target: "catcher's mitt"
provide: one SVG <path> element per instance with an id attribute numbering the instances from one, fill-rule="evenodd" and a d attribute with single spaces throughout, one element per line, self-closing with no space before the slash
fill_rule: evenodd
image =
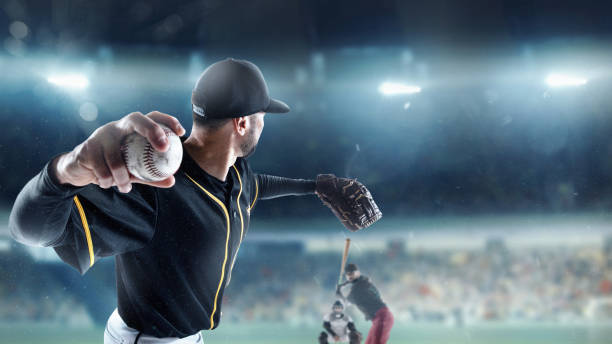
<path id="1" fill-rule="evenodd" d="M 349 344 L 361 344 L 363 337 L 362 333 L 358 331 L 351 331 L 349 334 Z"/>
<path id="2" fill-rule="evenodd" d="M 325 205 L 329 207 L 332 211 L 349 230 L 355 231 L 366 228 L 381 218 L 382 214 L 372 197 L 368 189 L 362 184 L 355 179 L 339 178 L 332 174 L 323 174 L 317 176 L 316 185 L 316 193 Z"/>

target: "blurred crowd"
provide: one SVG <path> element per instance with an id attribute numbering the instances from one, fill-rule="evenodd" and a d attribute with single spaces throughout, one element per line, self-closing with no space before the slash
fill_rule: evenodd
<path id="1" fill-rule="evenodd" d="M 398 322 L 440 322 L 460 326 L 467 323 L 494 321 L 521 321 L 568 322 L 612 319 L 612 254 L 608 254 L 600 247 L 561 247 L 553 248 L 507 249 L 502 242 L 493 241 L 481 250 L 405 251 L 402 245 L 391 245 L 383 252 L 367 252 L 352 258 L 360 267 L 362 273 L 372 278 L 395 315 Z M 264 263 L 254 260 L 242 260 L 234 273 L 236 277 L 226 294 L 224 314 L 236 321 L 270 320 L 302 323 L 319 322 L 322 314 L 328 311 L 334 299 L 334 284 L 337 278 L 339 256 L 331 254 L 312 254 L 286 256 L 282 261 L 272 259 Z"/>
<path id="2" fill-rule="evenodd" d="M 48 264 L 38 264 L 20 251 L 0 252 L 0 322 L 35 322 L 61 324 L 65 326 L 82 326 L 92 324 L 92 319 L 84 304 L 75 293 L 71 292 L 71 286 L 66 284 L 55 272 L 55 263 L 50 270 Z"/>
<path id="3" fill-rule="evenodd" d="M 401 320 L 418 321 L 448 321 L 458 324 L 477 321 L 540 321 L 569 322 L 587 318 L 591 301 L 611 296 L 612 269 L 605 265 L 606 260 L 601 251 L 595 248 L 557 249 L 547 249 L 506 251 L 454 252 L 419 254 L 412 255 L 413 264 L 399 264 L 393 268 L 397 275 L 390 271 L 384 272 L 380 278 L 388 283 L 381 284 L 386 291 Z"/>
<path id="4" fill-rule="evenodd" d="M 353 252 L 349 260 L 358 264 L 362 273 L 371 278 L 394 313 L 396 321 L 403 323 L 429 322 L 456 325 L 487 322 L 549 322 L 566 323 L 612 319 L 612 252 L 601 246 L 574 246 L 570 247 L 507 249 L 502 241 L 490 241 L 482 248 L 475 250 L 429 250 L 405 249 L 403 243 L 390 243 L 385 250 Z M 235 267 L 223 301 L 223 317 L 225 322 L 283 322 L 296 325 L 317 325 L 335 300 L 334 292 L 338 277 L 340 258 L 337 253 L 326 251 L 317 252 L 307 251 L 300 243 L 267 245 L 252 244 L 243 249 Z M 0 255 L 0 321 L 42 321 L 81 324 L 104 320 L 109 314 L 98 305 L 91 304 L 91 293 L 95 293 L 102 304 L 114 305 L 114 296 L 101 296 L 99 290 L 74 285 L 84 279 L 77 275 L 73 280 L 67 280 L 57 271 L 70 271 L 58 263 L 44 266 L 15 252 L 5 252 Z M 99 270 L 91 285 L 113 292 L 112 261 L 108 260 Z M 347 312 L 360 319 L 362 315 L 349 305 Z"/>

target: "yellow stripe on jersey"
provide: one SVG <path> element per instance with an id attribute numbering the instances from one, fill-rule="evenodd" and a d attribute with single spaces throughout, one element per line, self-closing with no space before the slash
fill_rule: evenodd
<path id="1" fill-rule="evenodd" d="M 237 204 L 239 211 L 241 223 L 241 234 L 240 241 L 236 250 L 236 253 L 233 258 L 231 264 L 230 271 L 232 271 L 235 264 L 235 262 L 241 243 L 243 239 L 243 235 L 244 225 L 243 218 L 240 206 L 240 196 L 242 192 L 242 184 L 240 174 L 234 164 L 233 166 L 237 174 L 239 182 L 240 182 L 240 189 L 237 200 Z"/>
<path id="2" fill-rule="evenodd" d="M 243 189 L 240 174 L 235 166 L 236 165 L 231 166 L 233 167 L 237 174 L 238 179 L 240 184 L 240 189 L 239 193 L 237 197 L 237 204 L 239 212 L 241 223 L 241 231 L 240 244 L 243 238 L 243 231 L 244 229 L 243 218 L 240 206 L 240 197 Z"/>
<path id="3" fill-rule="evenodd" d="M 249 213 L 251 210 L 254 206 L 258 196 L 258 183 L 256 175 L 255 178 L 255 190 L 256 188 L 255 196 L 252 203 L 248 209 Z"/>
<path id="4" fill-rule="evenodd" d="M 214 326 L 214 314 L 216 313 L 217 307 L 218 296 L 225 276 L 225 268 L 227 263 L 228 253 L 228 249 L 230 234 L 230 219 L 228 211 L 224 203 L 203 187 L 195 181 L 192 177 L 185 173 L 186 176 L 197 186 L 202 190 L 221 207 L 224 212 L 226 219 L 227 231 L 226 237 L 224 258 L 222 268 L 220 280 L 217 289 L 214 300 L 213 310 L 210 317 L 210 326 L 209 330 L 212 330 Z"/>
<path id="5" fill-rule="evenodd" d="M 93 266 L 94 262 L 94 256 L 93 247 L 90 230 L 88 224 L 85 214 L 84 210 L 78 197 L 75 195 L 73 199 L 78 209 L 81 219 L 85 234 L 89 253 L 90 259 L 90 267 Z"/>

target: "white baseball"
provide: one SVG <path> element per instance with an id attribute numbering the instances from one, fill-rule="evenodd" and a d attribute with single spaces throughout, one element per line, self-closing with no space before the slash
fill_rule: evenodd
<path id="1" fill-rule="evenodd" d="M 159 123 L 166 134 L 169 144 L 168 150 L 164 152 L 157 151 L 149 142 L 146 138 L 137 133 L 133 133 L 126 136 L 121 147 L 122 155 L 128 171 L 135 177 L 142 180 L 151 182 L 164 180 L 175 173 L 178 169 L 181 163 L 183 154 L 182 144 L 180 138 L 169 128 Z"/>

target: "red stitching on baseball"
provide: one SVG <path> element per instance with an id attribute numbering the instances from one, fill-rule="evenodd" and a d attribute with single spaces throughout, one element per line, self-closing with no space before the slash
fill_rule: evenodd
<path id="1" fill-rule="evenodd" d="M 123 142 L 125 143 L 120 146 L 120 150 L 122 155 L 123 160 L 127 165 L 128 159 L 128 147 L 127 142 Z"/>
<path id="2" fill-rule="evenodd" d="M 144 155 L 145 155 L 143 160 L 146 170 L 153 176 L 159 178 L 164 178 L 170 175 L 168 173 L 164 173 L 158 170 L 153 159 L 154 150 L 151 144 L 147 140 L 147 145 L 145 149 Z M 170 129 L 162 128 L 167 137 L 171 136 L 173 133 Z"/>
<path id="3" fill-rule="evenodd" d="M 164 174 L 158 170 L 153 159 L 153 156 L 154 150 L 151 144 L 147 142 L 147 145 L 145 149 L 143 161 L 145 167 L 148 173 L 153 176 L 159 178 L 165 177 L 165 174 Z"/>

